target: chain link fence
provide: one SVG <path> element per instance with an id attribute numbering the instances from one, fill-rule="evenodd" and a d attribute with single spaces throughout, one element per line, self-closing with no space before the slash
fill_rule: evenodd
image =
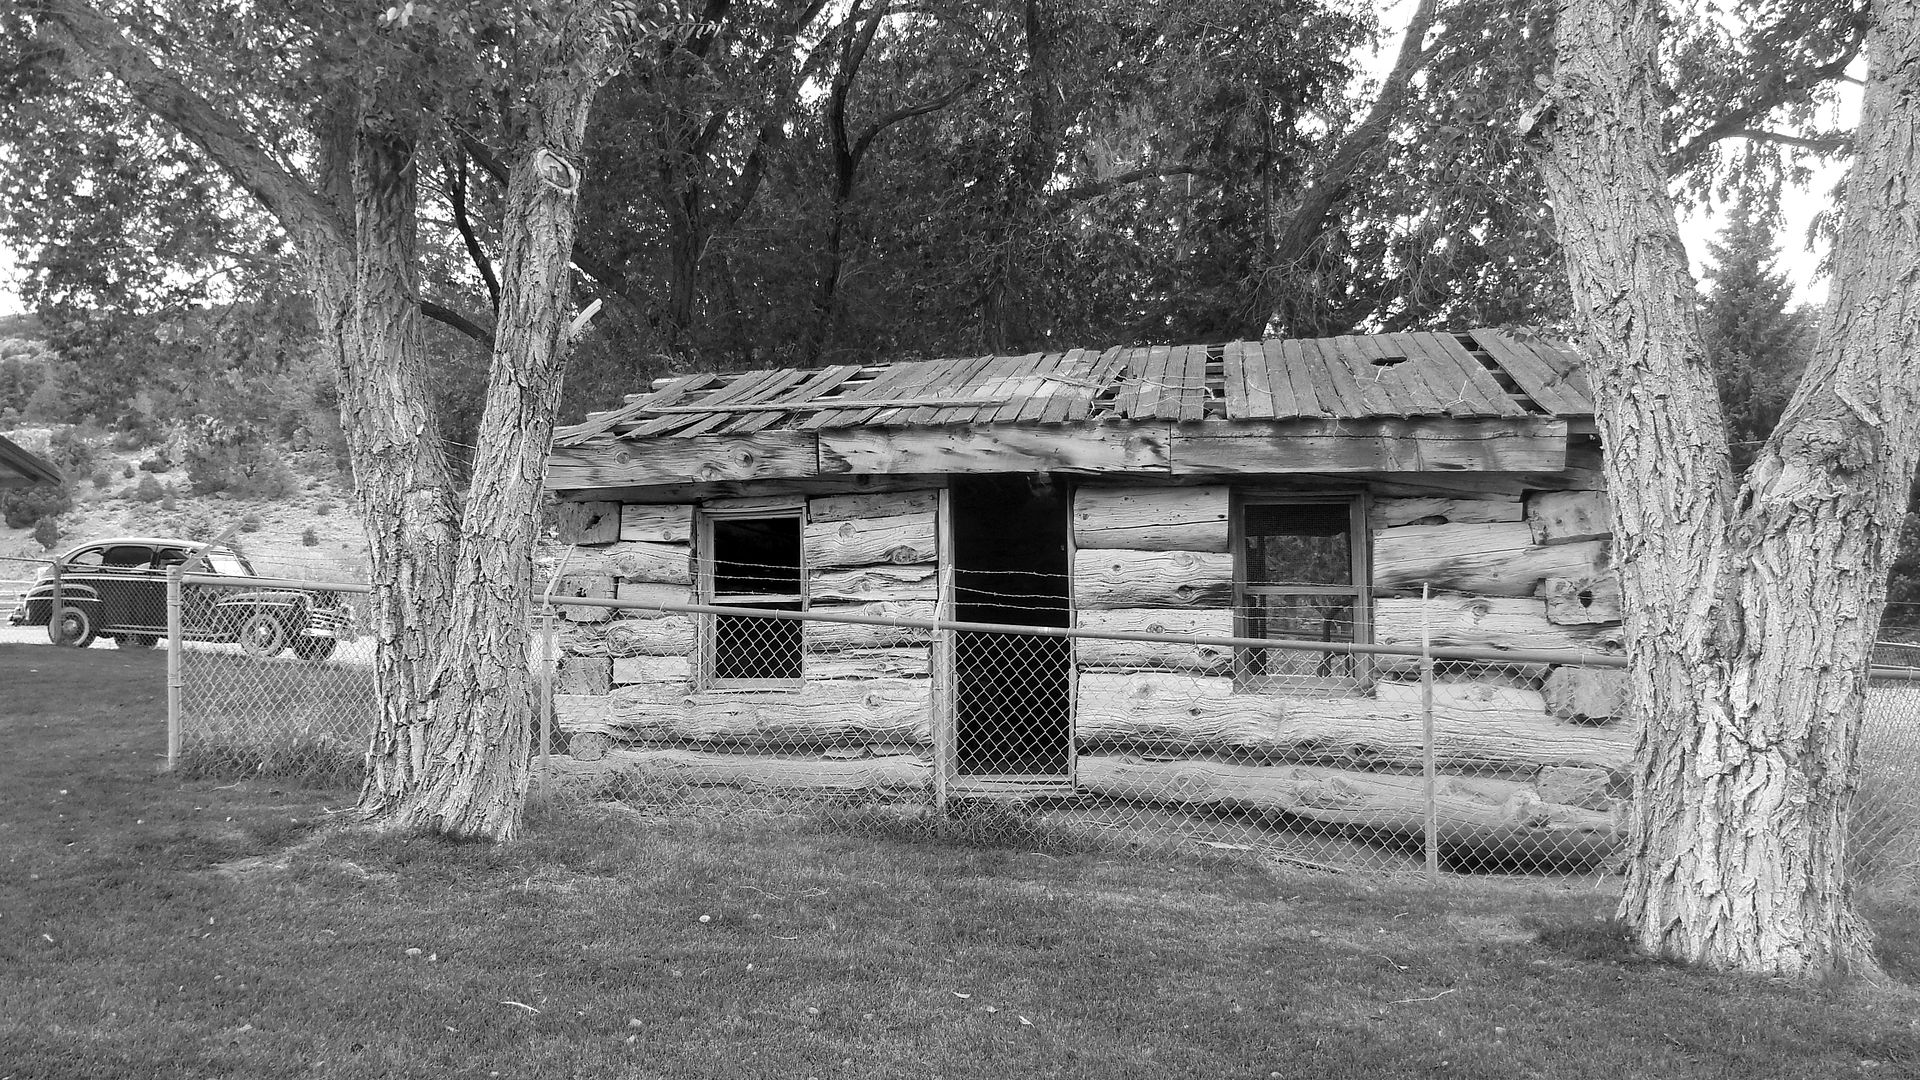
<path id="1" fill-rule="evenodd" d="M 743 593 L 724 604 L 561 595 L 536 623 L 529 660 L 542 689 L 540 722 L 553 758 L 535 765 L 549 791 L 716 819 L 801 814 L 825 827 L 895 836 L 989 840 L 1042 850 L 1230 850 L 1315 867 L 1387 871 L 1592 873 L 1610 868 L 1625 818 L 1634 735 L 1622 717 L 1619 660 L 1591 653 L 1355 644 L 1351 600 L 1258 613 L 1167 610 L 1131 630 L 1113 630 L 1087 611 L 1068 629 L 1056 599 L 1003 597 L 984 611 L 1041 625 L 936 619 L 932 603 L 884 600 L 832 608 L 748 607 Z M 356 782 L 376 709 L 362 586 L 302 580 L 287 567 L 254 566 L 246 579 L 192 574 L 181 583 L 176 749 L 181 767 L 195 773 Z M 1864 725 L 1851 851 L 1862 880 L 1912 886 L 1920 853 L 1920 683 L 1876 680 Z M 1307 634 L 1286 641 L 1234 636 L 1248 625 Z M 1373 627 L 1375 639 L 1405 636 L 1405 628 Z"/>

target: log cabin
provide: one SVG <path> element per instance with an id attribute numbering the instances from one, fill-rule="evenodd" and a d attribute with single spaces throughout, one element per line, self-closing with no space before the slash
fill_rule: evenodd
<path id="1" fill-rule="evenodd" d="M 555 714 L 575 756 L 689 781 L 934 802 L 996 794 L 1113 800 L 1185 812 L 1408 836 L 1423 829 L 1422 696 L 1418 661 L 1401 655 L 1263 650 L 1245 639 L 1305 639 L 1331 645 L 1432 645 L 1477 651 L 1440 669 L 1433 690 L 1442 842 L 1465 855 L 1591 861 L 1608 848 L 1634 736 L 1620 715 L 1620 673 L 1579 663 L 1623 648 L 1591 391 L 1572 352 L 1537 336 L 1481 330 L 1105 349 L 675 377 L 556 434 L 546 471 L 570 553 L 559 595 L 709 607 L 701 612 L 564 603 Z M 1133 637 L 1021 636 L 939 628 L 936 621 L 1021 626 Z M 783 621 L 727 616 L 726 606 L 870 617 L 867 622 Z"/>

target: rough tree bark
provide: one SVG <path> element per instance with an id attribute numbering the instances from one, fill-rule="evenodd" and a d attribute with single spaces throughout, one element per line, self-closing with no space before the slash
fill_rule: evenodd
<path id="1" fill-rule="evenodd" d="M 1836 270 L 1813 365 L 1742 488 L 1729 464 L 1711 369 L 1699 344 L 1695 285 L 1686 268 L 1663 164 L 1670 149 L 1658 82 L 1658 0 L 1564 0 L 1559 9 L 1554 85 L 1532 115 L 1596 394 L 1624 586 L 1633 711 L 1642 721 L 1622 915 L 1647 953 L 1713 967 L 1801 978 L 1878 975 L 1869 934 L 1852 906 L 1845 874 L 1846 821 L 1869 656 L 1920 440 L 1920 363 L 1913 320 L 1920 314 L 1920 232 L 1907 189 L 1915 176 L 1920 44 L 1915 0 L 1880 3 L 1868 50 L 1871 65 Z"/>
<path id="2" fill-rule="evenodd" d="M 432 721 L 421 740 L 413 731 L 385 727 L 376 735 L 362 808 L 374 822 L 453 835 L 507 839 L 517 830 L 529 778 L 531 691 L 527 673 L 532 557 L 538 526 L 543 458 L 551 438 L 568 342 L 570 270 L 586 123 L 593 97 L 608 75 L 611 44 L 605 4 L 589 0 L 569 8 L 546 43 L 535 45 L 520 144 L 510 174 L 503 220 L 502 297 L 471 486 L 461 519 L 448 625 L 454 629 L 441 649 L 431 685 Z"/>
<path id="3" fill-rule="evenodd" d="M 42 0 L 43 22 L 121 82 L 135 100 L 194 142 L 285 227 L 304 259 L 324 343 L 338 364 L 343 419 L 370 545 L 379 721 L 371 740 L 361 808 L 371 822 L 465 837 L 510 838 L 519 823 L 527 780 L 529 691 L 526 617 L 542 460 L 550 435 L 563 355 L 579 154 L 589 104 L 608 73 L 613 28 L 607 0 L 555 0 L 527 19 L 515 74 L 524 78 L 500 96 L 514 105 L 516 145 L 503 233 L 503 294 L 471 493 L 460 515 L 422 366 L 415 252 L 418 162 L 415 147 L 395 130 L 389 101 L 367 101 L 356 88 L 334 89 L 313 107 L 313 182 L 292 173 L 236 120 L 190 89 L 190 80 L 163 68 L 113 20 L 82 0 Z"/>

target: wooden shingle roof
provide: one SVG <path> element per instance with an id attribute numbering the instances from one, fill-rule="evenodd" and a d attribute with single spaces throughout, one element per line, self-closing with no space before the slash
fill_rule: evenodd
<path id="1" fill-rule="evenodd" d="M 1344 420 L 1423 417 L 1584 419 L 1593 415 L 1592 393 L 1572 352 L 1543 338 L 1521 339 L 1496 329 L 1455 334 L 1412 333 L 1182 346 L 1144 346 L 857 366 L 685 375 L 555 434 L 557 447 L 577 446 L 601 436 L 640 440 L 866 427 L 914 427 L 997 424 L 1048 425 L 1108 421 Z"/>

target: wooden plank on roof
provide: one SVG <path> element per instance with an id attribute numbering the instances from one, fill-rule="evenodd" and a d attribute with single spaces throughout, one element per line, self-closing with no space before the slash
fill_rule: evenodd
<path id="1" fill-rule="evenodd" d="M 1103 351 L 1089 368 L 1084 380 L 1084 393 L 1078 387 L 1068 403 L 1062 420 L 1070 422 L 1084 420 L 1091 415 L 1094 403 L 1101 397 L 1127 363 L 1129 350 L 1116 346 Z"/>
<path id="2" fill-rule="evenodd" d="M 1200 420 L 1205 416 L 1207 347 L 1203 346 L 1175 346 L 1170 350 L 1161 399 L 1156 403 L 1155 418 L 1171 420 Z"/>
<path id="3" fill-rule="evenodd" d="M 1152 349 L 1145 347 L 1134 347 L 1119 350 L 1121 359 L 1120 386 L 1112 402 L 1112 414 L 1117 417 L 1131 417 L 1135 411 L 1145 384 L 1146 372 L 1152 360 Z"/>
<path id="4" fill-rule="evenodd" d="M 778 377 L 784 369 L 771 369 L 735 374 L 728 382 L 713 389 L 700 400 L 691 404 L 718 404 L 742 398 L 757 388 Z M 646 438 L 661 434 L 679 431 L 689 426 L 696 418 L 696 414 L 672 414 L 665 416 L 658 416 L 637 422 L 634 427 L 623 432 L 623 436 L 631 438 Z"/>
<path id="5" fill-rule="evenodd" d="M 1265 341 L 1263 345 L 1263 353 L 1274 403 L 1275 419 L 1326 415 L 1327 411 L 1320 406 L 1306 371 L 1303 351 L 1297 341 Z"/>
<path id="6" fill-rule="evenodd" d="M 1171 351 L 1170 346 L 1148 346 L 1146 362 L 1140 375 L 1138 395 L 1127 418 L 1134 419 L 1151 419 L 1157 414 L 1160 399 L 1166 390 L 1167 373 Z"/>
<path id="7" fill-rule="evenodd" d="M 775 372 L 772 378 L 743 394 L 735 396 L 724 404 L 745 404 L 778 403 L 796 386 L 805 382 L 813 374 L 805 369 L 782 369 Z M 677 436 L 689 436 L 719 432 L 724 427 L 731 434 L 736 424 L 743 419 L 729 411 L 714 412 L 673 433 Z M 722 404 L 719 402 L 708 402 L 704 404 Z"/>
<path id="8" fill-rule="evenodd" d="M 858 403 L 862 400 L 885 400 L 903 397 L 918 390 L 928 373 L 931 362 L 922 361 L 890 365 L 865 384 L 842 396 L 848 405 L 844 409 L 822 412 L 798 425 L 803 431 L 860 422 L 860 418 L 873 415 L 875 410 L 868 408 L 863 409 Z"/>
<path id="9" fill-rule="evenodd" d="M 1317 347 L 1326 361 L 1328 372 L 1336 388 L 1354 411 L 1351 415 L 1364 417 L 1408 415 L 1407 402 L 1399 400 L 1377 379 L 1377 371 L 1361 351 L 1358 338 L 1350 335 L 1307 342 L 1309 349 Z"/>
<path id="10" fill-rule="evenodd" d="M 1166 423 L 1130 425 L 1116 424 L 1090 425 L 1077 429 L 971 425 L 912 428 L 840 428 L 819 432 L 820 472 L 858 474 L 1036 472 L 1096 473 L 1146 471 L 1163 473 L 1168 469 Z"/>
<path id="11" fill-rule="evenodd" d="M 920 396 L 930 399 L 944 398 L 1003 401 L 1003 396 L 977 393 L 979 374 L 994 359 L 990 354 L 955 359 L 944 370 L 931 373 Z M 928 424 L 947 411 L 961 406 L 955 405 L 926 406 L 909 413 L 894 414 L 890 417 L 875 417 L 880 422 L 907 425 Z"/>
<path id="12" fill-rule="evenodd" d="M 647 406 L 669 405 L 679 401 L 689 393 L 709 385 L 718 378 L 714 373 L 702 372 L 682 376 L 674 380 L 657 392 L 641 396 L 623 407 L 590 417 L 580 424 L 563 429 L 556 436 L 556 445 L 576 445 L 600 434 L 610 431 L 644 411 Z"/>
<path id="13" fill-rule="evenodd" d="M 1083 399 L 1090 403 L 1100 384 L 1089 378 L 1101 361 L 1102 354 L 1096 350 L 1073 349 L 1066 352 L 1050 379 L 1052 389 L 1046 397 L 1045 406 L 1039 419 L 1043 423 L 1063 423 L 1077 403 Z"/>
<path id="14" fill-rule="evenodd" d="M 1578 353 L 1557 343 L 1544 340 L 1533 342 L 1536 353 L 1545 357 L 1551 357 L 1553 365 L 1566 373 L 1566 386 L 1583 398 L 1591 409 L 1594 398 L 1592 387 L 1585 373 L 1584 360 Z"/>
<path id="15" fill-rule="evenodd" d="M 1345 418 L 1359 418 L 1373 414 L 1351 372 L 1340 357 L 1313 338 L 1288 343 L 1301 349 L 1302 360 L 1301 369 L 1308 377 L 1323 414 Z"/>
<path id="16" fill-rule="evenodd" d="M 638 441 L 603 436 L 590 444 L 554 449 L 547 458 L 545 486 L 562 490 L 804 477 L 816 475 L 819 463 L 817 438 L 811 433 L 776 430 L 741 436 L 728 435 L 674 436 Z"/>
<path id="17" fill-rule="evenodd" d="M 1487 369 L 1450 334 L 1421 332 L 1409 335 L 1420 342 L 1422 348 L 1432 354 L 1449 358 L 1460 371 L 1457 393 L 1476 415 L 1517 416 L 1526 413 L 1508 394 L 1491 372 Z"/>
<path id="18" fill-rule="evenodd" d="M 841 385 L 862 370 L 861 365 L 833 365 L 818 371 L 803 384 L 783 396 L 782 404 L 788 406 L 810 402 L 819 395 Z M 743 418 L 729 429 L 733 433 L 746 434 L 761 430 L 787 419 L 793 414 L 789 411 L 782 410 L 754 414 Z"/>
<path id="19" fill-rule="evenodd" d="M 1459 473 L 1558 472 L 1567 463 L 1567 426 L 1564 421 L 1541 418 L 1456 420 L 1450 418 L 1390 419 L 1341 418 L 1326 420 L 1185 424 L 1175 426 L 1171 436 L 1171 470 L 1174 476 L 1279 473 L 1432 472 Z"/>
<path id="20" fill-rule="evenodd" d="M 1039 422 L 1044 416 L 1051 400 L 1062 389 L 1055 376 L 1062 368 L 1070 354 L 1065 352 L 1047 353 L 1033 369 L 1034 388 L 1016 415 L 1007 419 L 1017 422 Z"/>
<path id="21" fill-rule="evenodd" d="M 1367 335 L 1356 338 L 1359 354 L 1372 369 L 1376 380 L 1394 399 L 1402 415 L 1446 415 L 1449 395 L 1442 395 L 1424 377 L 1428 364 L 1417 355 L 1397 347 L 1390 335 Z"/>
<path id="22" fill-rule="evenodd" d="M 1247 343 L 1237 340 L 1228 342 L 1222 347 L 1223 385 L 1225 400 L 1225 417 L 1231 420 L 1246 419 L 1249 413 L 1249 402 L 1244 353 Z"/>
<path id="23" fill-rule="evenodd" d="M 974 417 L 952 417 L 949 423 L 969 419 L 975 423 L 992 423 L 1010 420 L 1018 414 L 1032 390 L 1032 378 L 1047 354 L 1035 352 L 1009 357 L 1010 364 L 994 366 L 990 371 L 991 383 L 1009 403 L 995 410 L 982 410 Z"/>
<path id="24" fill-rule="evenodd" d="M 1497 330 L 1480 329 L 1470 331 L 1471 338 L 1511 375 L 1518 386 L 1545 411 L 1557 416 L 1585 416 L 1593 412 L 1592 397 L 1578 394 L 1567 382 L 1576 369 L 1558 368 L 1540 355 L 1529 345 L 1514 341 L 1511 337 Z"/>

